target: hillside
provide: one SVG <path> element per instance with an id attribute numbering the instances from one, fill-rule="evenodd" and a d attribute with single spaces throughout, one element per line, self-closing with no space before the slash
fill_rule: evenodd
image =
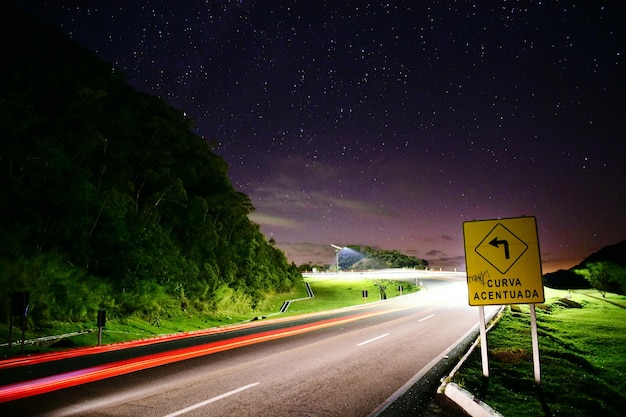
<path id="1" fill-rule="evenodd" d="M 591 263 L 602 262 L 610 262 L 624 266 L 626 266 L 626 239 L 616 244 L 607 246 L 592 254 L 586 258 L 579 264 L 571 269 L 580 269 Z"/>
<path id="2" fill-rule="evenodd" d="M 266 294 L 290 289 L 302 278 L 295 268 L 246 216 L 253 210 L 249 197 L 234 190 L 227 176 L 228 165 L 213 152 L 207 142 L 192 133 L 192 121 L 156 97 L 135 92 L 116 69 L 52 29 L 3 4 L 0 19 L 6 35 L 2 37 L 4 55 L 0 73 L 0 275 L 3 306 L 8 304 L 8 293 L 27 290 L 30 294 L 29 321 L 34 325 L 56 320 L 75 321 L 93 320 L 97 309 L 107 309 L 109 316 L 209 313 L 237 304 L 237 308 L 253 310 Z M 7 308 L 1 308 L 0 320 L 6 320 Z"/>
<path id="3" fill-rule="evenodd" d="M 393 268 L 410 268 L 425 269 L 428 265 L 428 261 L 404 254 L 397 250 L 382 250 L 369 247 L 360 247 L 352 244 L 348 249 L 363 256 L 357 256 L 347 257 L 349 265 L 345 264 L 345 269 L 370 269 Z M 340 264 L 343 268 L 342 258 L 340 258 Z"/>
<path id="4" fill-rule="evenodd" d="M 591 288 L 590 282 L 579 272 L 584 271 L 598 265 L 607 265 L 611 267 L 613 275 L 620 275 L 611 277 L 613 279 L 626 282 L 626 277 L 621 276 L 626 270 L 626 240 L 616 244 L 607 246 L 590 255 L 577 265 L 567 270 L 560 270 L 544 275 L 544 284 L 549 287 L 557 289 L 578 289 Z M 623 294 L 623 290 L 620 290 L 619 285 L 611 285 L 609 289 L 614 292 Z"/>
<path id="5" fill-rule="evenodd" d="M 398 250 L 389 250 L 377 249 L 367 246 L 351 244 L 344 247 L 336 254 L 340 270 L 368 270 L 392 268 L 407 268 L 424 269 L 428 267 L 428 261 L 404 254 Z M 315 265 L 311 262 L 299 266 L 299 270 L 304 271 L 309 271 L 315 269 L 320 271 L 335 269 L 337 264 Z"/>

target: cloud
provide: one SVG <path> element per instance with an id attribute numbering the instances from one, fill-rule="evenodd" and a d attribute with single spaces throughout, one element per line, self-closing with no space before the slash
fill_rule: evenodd
<path id="1" fill-rule="evenodd" d="M 401 252 L 411 256 L 414 256 L 419 258 L 423 258 L 423 256 L 421 256 L 419 251 L 414 249 L 403 249 L 405 250 L 401 250 Z"/>
<path id="2" fill-rule="evenodd" d="M 344 198 L 330 198 L 329 202 L 337 207 L 348 210 L 358 215 L 373 215 L 378 216 L 391 217 L 394 215 L 389 208 L 379 205 L 371 204 L 370 202 Z"/>
<path id="3" fill-rule="evenodd" d="M 273 226 L 293 229 L 298 227 L 298 224 L 294 221 L 290 219 L 282 217 L 277 216 L 273 216 L 255 212 L 252 213 L 247 216 L 251 221 L 260 225 Z"/>
<path id="4" fill-rule="evenodd" d="M 288 260 L 298 265 L 304 264 L 309 262 L 320 265 L 333 264 L 335 257 L 335 253 L 333 248 L 328 244 L 304 243 L 295 243 L 277 242 L 276 246 L 284 252 Z"/>
<path id="5" fill-rule="evenodd" d="M 350 198 L 343 196 L 337 196 L 323 190 L 313 190 L 309 191 L 291 188 L 287 184 L 269 186 L 265 185 L 255 188 L 251 195 L 256 210 L 269 216 L 276 216 L 298 218 L 304 217 L 311 212 L 333 212 L 337 215 L 342 213 L 356 216 L 379 217 L 393 217 L 394 213 L 387 207 L 366 200 Z"/>
<path id="6" fill-rule="evenodd" d="M 440 269 L 452 271 L 465 271 L 465 256 L 457 256 L 455 257 L 443 257 L 428 259 L 430 269 Z"/>
<path id="7" fill-rule="evenodd" d="M 456 241 L 456 237 L 449 235 L 445 234 L 443 235 L 435 235 L 424 239 L 424 241 L 432 243 L 443 241 L 448 242 L 452 242 Z"/>
<path id="8" fill-rule="evenodd" d="M 278 210 L 283 211 L 292 208 L 297 209 L 309 207 L 315 205 L 316 201 L 311 199 L 311 196 L 302 191 L 284 186 L 261 186 L 254 189 L 252 193 L 255 207 L 259 210 Z"/>

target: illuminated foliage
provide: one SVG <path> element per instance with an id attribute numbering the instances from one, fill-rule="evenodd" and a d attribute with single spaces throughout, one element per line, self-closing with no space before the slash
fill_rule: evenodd
<path id="1" fill-rule="evenodd" d="M 626 267 L 612 262 L 597 262 L 585 264 L 585 268 L 575 269 L 574 272 L 584 277 L 592 286 L 594 288 L 598 289 L 602 294 L 604 296 L 606 292 L 611 292 L 626 295 Z"/>
<path id="2" fill-rule="evenodd" d="M 43 319 L 81 319 L 89 312 L 65 308 L 79 300 L 86 310 L 109 307 L 120 315 L 143 312 L 186 310 L 191 303 L 201 309 L 213 308 L 220 303 L 215 299 L 225 287 L 242 294 L 250 309 L 268 292 L 287 290 L 301 277 L 278 248 L 267 242 L 257 226 L 246 217 L 254 209 L 248 197 L 234 190 L 227 176 L 228 165 L 213 152 L 205 140 L 193 134 L 190 119 L 158 98 L 134 91 L 110 65 L 14 10 L 8 30 L 18 33 L 5 61 L 13 64 L 1 66 L 0 133 L 0 207 L 3 211 L 0 226 L 0 259 L 6 267 L 0 278 L 0 284 L 7 291 L 30 290 Z M 36 259 L 41 265 L 36 281 L 25 272 Z"/>

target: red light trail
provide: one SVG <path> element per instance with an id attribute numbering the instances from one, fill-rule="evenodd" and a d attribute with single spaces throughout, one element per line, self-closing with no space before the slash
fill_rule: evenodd
<path id="1" fill-rule="evenodd" d="M 347 317 L 329 319 L 282 329 L 266 331 L 209 343 L 203 345 L 183 348 L 110 363 L 36 379 L 0 386 L 0 403 L 11 401 L 113 377 L 176 362 L 250 345 L 297 335 L 386 313 L 387 311 L 355 314 Z M 114 345 L 97 350 L 90 348 L 15 360 L 10 360 L 0 364 L 0 369 L 48 361 L 63 358 L 79 356 L 110 350 L 117 350 L 132 346 L 143 345 L 176 338 L 176 336 L 152 340 L 143 340 L 134 344 L 126 343 L 121 346 Z M 182 337 L 192 337 L 188 334 Z"/>

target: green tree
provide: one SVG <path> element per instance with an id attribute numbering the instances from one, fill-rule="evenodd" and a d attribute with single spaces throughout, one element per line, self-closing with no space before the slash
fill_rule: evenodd
<path id="1" fill-rule="evenodd" d="M 590 283 L 592 287 L 598 289 L 604 298 L 607 292 L 612 292 L 622 294 L 626 294 L 626 267 L 622 265 L 606 261 L 608 262 L 594 262 L 585 264 L 585 268 L 575 269 L 574 272 L 584 277 Z"/>
<path id="2" fill-rule="evenodd" d="M 6 52 L 0 74 L 0 262 L 5 265 L 2 281 L 17 290 L 32 290 L 33 299 L 46 304 L 46 312 L 36 317 L 43 319 L 84 318 L 77 306 L 93 310 L 102 292 L 121 315 L 136 312 L 158 317 L 165 309 L 198 307 L 202 311 L 222 305 L 220 297 L 242 296 L 239 307 L 253 308 L 266 293 L 289 289 L 302 277 L 272 242 L 267 242 L 259 227 L 247 218 L 254 209 L 248 196 L 234 190 L 229 180 L 227 163 L 213 152 L 211 145 L 193 133 L 193 124 L 184 113 L 167 105 L 161 99 L 134 91 L 110 65 L 9 6 L 0 21 L 13 45 Z M 39 265 L 36 275 L 62 277 L 55 282 L 38 284 L 27 278 L 30 264 Z M 77 293 L 75 301 L 63 295 Z"/>
<path id="3" fill-rule="evenodd" d="M 378 289 L 379 291 L 379 295 L 381 300 L 383 300 L 387 299 L 386 289 L 389 284 L 390 283 L 384 280 L 374 280 L 373 282 Z"/>

